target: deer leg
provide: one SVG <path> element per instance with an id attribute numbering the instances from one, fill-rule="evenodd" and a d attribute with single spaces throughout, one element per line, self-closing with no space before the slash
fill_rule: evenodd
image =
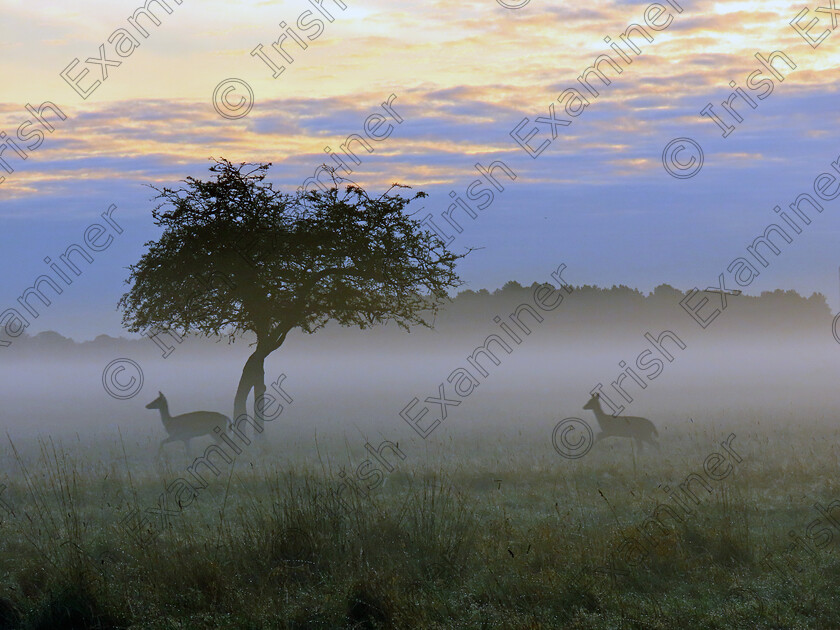
<path id="1" fill-rule="evenodd" d="M 191 455 L 190 442 L 191 438 L 186 438 L 188 439 L 183 440 L 183 442 L 185 446 L 185 451 L 188 459 Z"/>
<path id="2" fill-rule="evenodd" d="M 641 438 L 636 437 L 635 440 L 640 453 L 643 452 L 644 448 L 644 443 Z"/>
<path id="3" fill-rule="evenodd" d="M 171 436 L 161 441 L 158 452 L 159 456 L 162 451 L 165 444 L 175 441 Z"/>

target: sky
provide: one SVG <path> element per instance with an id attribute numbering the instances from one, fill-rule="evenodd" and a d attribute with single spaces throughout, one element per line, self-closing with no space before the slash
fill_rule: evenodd
<path id="1" fill-rule="evenodd" d="M 29 333 L 51 329 L 79 339 L 124 334 L 116 304 L 126 287 L 127 268 L 160 233 L 151 221 L 155 186 L 175 186 L 187 176 L 207 177 L 212 158 L 273 163 L 270 180 L 292 192 L 351 134 L 365 134 L 365 120 L 380 113 L 393 128 L 387 138 L 370 142 L 371 154 L 355 146 L 361 160 L 350 177 L 371 190 L 382 191 L 395 181 L 430 194 L 418 204 L 452 240 L 451 249 L 475 248 L 459 268 L 468 289 L 497 288 L 512 278 L 525 284 L 548 281 L 559 264 L 567 264 L 566 279 L 573 284 L 628 285 L 647 291 L 665 282 L 681 288 L 717 286 L 719 276 L 770 223 L 802 193 L 814 194 L 814 180 L 840 158 L 837 99 L 840 40 L 831 13 L 817 3 L 770 1 L 566 2 L 507 0 L 406 3 L 373 0 L 272 2 L 260 1 L 168 0 L 169 14 L 155 1 L 149 5 L 161 24 L 129 19 L 143 4 L 138 0 L 52 2 L 4 0 L 0 36 L 0 129 L 24 148 L 38 138 L 16 136 L 19 126 L 34 117 L 25 108 L 51 101 L 67 118 L 46 114 L 54 129 L 23 159 L 8 145 L 0 156 L 14 172 L 0 169 L 0 310 L 18 306 L 17 299 L 70 245 L 83 243 L 86 231 L 95 224 L 93 262 L 30 322 Z M 823 293 L 834 310 L 840 309 L 839 199 L 825 201 L 823 213 L 809 211 L 811 220 L 745 290 L 753 294 L 778 288 Z M 440 216 L 480 176 L 475 167 L 501 161 L 516 176 L 514 180 L 497 169 L 493 203 L 469 215 L 452 213 L 461 233 Z M 690 177 L 676 178 L 663 167 L 663 150 L 677 138 L 691 138 L 703 151 L 703 167 Z M 609 86 L 589 74 L 595 97 L 576 79 L 602 55 L 621 61 L 606 36 L 631 60 L 616 72 L 602 62 Z M 794 70 L 777 60 L 772 94 L 757 85 L 772 76 L 755 57 L 781 51 L 797 66 Z M 631 34 L 638 55 L 620 37 L 631 24 L 645 25 L 653 41 Z M 732 105 L 743 121 L 737 122 L 721 105 L 733 92 L 732 82 L 753 101 L 738 96 Z M 214 90 L 228 78 L 244 82 L 214 106 Z M 699 113 L 708 105 L 734 129 L 725 138 L 714 120 Z M 690 147 L 671 161 L 672 172 L 687 175 Z M 286 62 L 272 46 L 289 27 L 306 48 L 287 35 L 280 48 L 294 61 Z M 565 97 L 571 87 L 589 99 L 583 110 Z M 253 91 L 253 105 L 246 115 L 234 106 L 248 91 Z M 276 70 L 252 54 L 259 45 Z M 114 205 L 110 224 L 100 215 Z M 389 99 L 396 118 L 381 106 Z"/>

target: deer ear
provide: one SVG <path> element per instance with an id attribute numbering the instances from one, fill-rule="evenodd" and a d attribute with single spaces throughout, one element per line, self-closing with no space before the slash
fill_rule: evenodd
<path id="1" fill-rule="evenodd" d="M 599 393 L 595 393 L 594 396 L 596 399 L 599 398 Z"/>
<path id="2" fill-rule="evenodd" d="M 163 395 L 161 391 L 159 389 L 159 396 L 161 396 L 162 398 Z"/>

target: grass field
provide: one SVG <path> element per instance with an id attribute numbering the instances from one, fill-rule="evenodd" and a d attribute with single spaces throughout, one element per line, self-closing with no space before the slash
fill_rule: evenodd
<path id="1" fill-rule="evenodd" d="M 634 453 L 629 441 L 612 438 L 577 460 L 561 459 L 551 448 L 549 435 L 502 434 L 444 440 L 425 464 L 408 460 L 367 498 L 346 494 L 349 510 L 339 506 L 332 495 L 336 469 L 299 458 L 277 459 L 266 445 L 263 457 L 241 460 L 214 480 L 192 503 L 165 516 L 150 515 L 165 482 L 178 476 L 184 453 L 173 449 L 164 459 L 138 466 L 144 445 L 57 443 L 42 438 L 38 449 L 6 447 L 17 473 L 2 494 L 2 628 L 79 628 L 840 628 L 840 602 L 836 596 L 838 531 L 825 519 L 806 536 L 806 527 L 821 516 L 814 506 L 840 499 L 840 485 L 831 471 L 838 467 L 838 431 L 822 429 L 765 432 L 757 421 L 715 430 L 695 424 L 663 436 L 661 452 Z M 690 512 L 674 510 L 680 520 L 658 511 L 660 526 L 647 519 L 691 473 L 704 475 L 704 461 L 733 433 L 730 446 L 740 458 L 722 480 L 690 483 L 698 502 L 684 501 Z M 792 533 L 804 543 L 791 551 Z M 132 509 L 149 517 L 140 524 Z"/>

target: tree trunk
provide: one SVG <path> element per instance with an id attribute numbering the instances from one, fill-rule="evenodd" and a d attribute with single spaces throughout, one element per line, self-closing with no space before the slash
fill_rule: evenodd
<path id="1" fill-rule="evenodd" d="M 254 388 L 254 417 L 256 425 L 262 430 L 264 427 L 264 417 L 258 401 L 264 397 L 266 391 L 264 365 L 264 362 L 260 362 L 258 370 L 255 374 L 255 379 L 253 384 Z"/>
<path id="2" fill-rule="evenodd" d="M 246 414 L 247 400 L 250 390 L 254 390 L 253 420 L 256 427 L 255 434 L 263 432 L 265 419 L 259 407 L 258 401 L 264 396 L 266 391 L 264 363 L 267 356 L 282 345 L 290 328 L 288 327 L 280 333 L 269 334 L 268 340 L 263 336 L 259 336 L 255 350 L 245 363 L 236 392 L 234 403 L 234 421 Z"/>
<path id="3" fill-rule="evenodd" d="M 265 390 L 264 379 L 264 361 L 267 354 L 259 345 L 254 353 L 250 356 L 246 362 L 241 375 L 234 400 L 234 416 L 233 421 L 236 422 L 243 414 L 247 414 L 247 399 L 249 394 L 252 389 L 259 390 L 261 385 L 263 394 Z M 256 402 L 257 398 L 255 396 L 255 412 L 254 421 L 257 427 L 261 430 L 263 427 L 262 419 L 257 417 L 256 412 Z"/>

